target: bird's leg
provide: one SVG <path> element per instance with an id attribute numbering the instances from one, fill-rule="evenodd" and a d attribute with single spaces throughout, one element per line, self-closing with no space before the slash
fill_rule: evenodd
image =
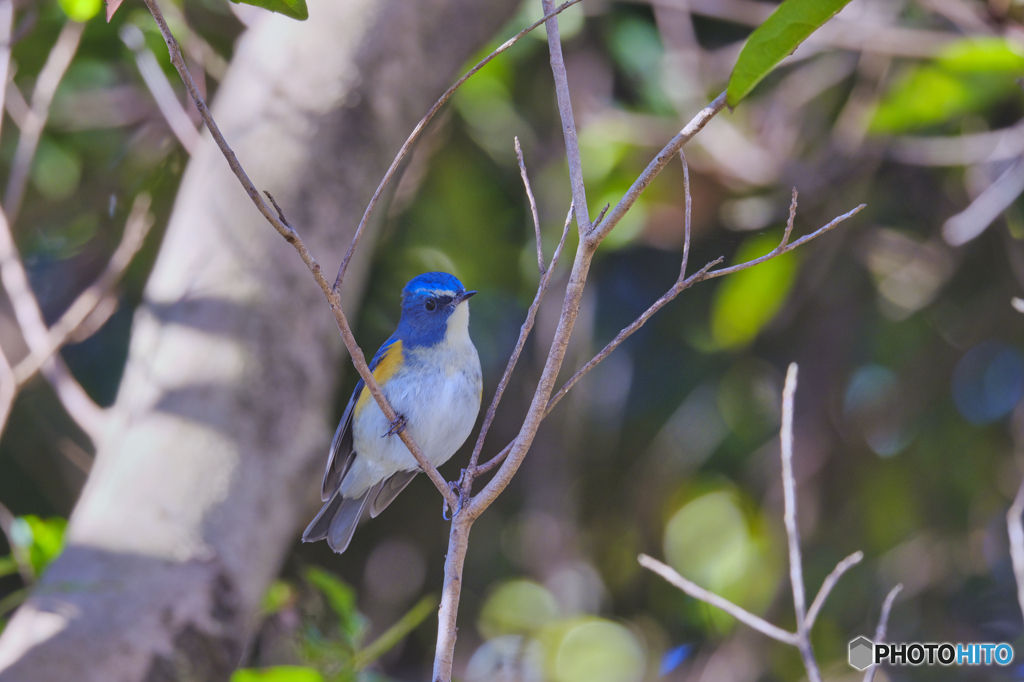
<path id="1" fill-rule="evenodd" d="M 461 510 L 463 506 L 460 485 L 456 482 L 447 482 L 452 492 L 459 498 L 459 502 L 454 510 L 452 510 L 452 515 L 448 517 L 448 512 L 450 507 L 446 498 L 443 502 L 442 515 L 446 521 L 454 518 Z"/>
<path id="2" fill-rule="evenodd" d="M 406 418 L 401 414 L 396 415 L 396 419 L 390 422 L 390 429 L 381 437 L 386 437 L 400 433 L 406 428 Z"/>

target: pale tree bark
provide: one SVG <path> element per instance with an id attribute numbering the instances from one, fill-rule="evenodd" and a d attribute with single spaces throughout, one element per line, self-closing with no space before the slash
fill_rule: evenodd
<path id="1" fill-rule="evenodd" d="M 136 316 L 125 377 L 90 478 L 70 521 L 68 546 L 6 628 L 0 642 L 0 680 L 223 680 L 235 665 L 260 598 L 313 505 L 329 431 L 336 382 L 343 358 L 336 325 L 317 287 L 289 245 L 265 225 L 207 134 L 185 173 L 159 258 Z M 213 108 L 220 127 L 258 188 L 272 191 L 321 264 L 338 263 L 371 193 L 407 134 L 469 56 L 507 20 L 518 5 L 507 0 L 311 0 L 308 23 L 267 15 L 243 37 Z M 372 245 L 365 239 L 345 279 L 345 303 L 357 301 Z"/>

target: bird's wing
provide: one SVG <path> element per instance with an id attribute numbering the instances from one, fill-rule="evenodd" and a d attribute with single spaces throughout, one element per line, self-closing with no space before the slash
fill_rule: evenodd
<path id="1" fill-rule="evenodd" d="M 419 473 L 419 469 L 408 471 L 401 471 L 394 474 L 382 484 L 383 486 L 372 502 L 370 508 L 370 517 L 374 518 L 379 515 L 412 480 Z"/>
<path id="2" fill-rule="evenodd" d="M 323 480 L 321 493 L 322 501 L 329 500 L 340 484 L 351 465 L 354 457 L 353 446 L 353 438 L 351 425 L 356 405 L 365 385 L 364 381 L 360 379 L 357 384 L 339 423 L 331 445 L 326 469 Z M 378 350 L 372 359 L 369 365 L 371 372 L 375 370 L 397 339 L 393 336 L 386 341 Z"/>

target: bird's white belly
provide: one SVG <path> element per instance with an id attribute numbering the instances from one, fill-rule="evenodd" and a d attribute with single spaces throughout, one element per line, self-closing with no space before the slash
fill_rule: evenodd
<path id="1" fill-rule="evenodd" d="M 475 348 L 458 353 L 458 357 L 445 358 L 446 362 L 411 362 L 396 373 L 382 389 L 395 411 L 405 418 L 407 430 L 432 464 L 439 466 L 448 460 L 465 441 L 472 429 L 479 411 L 482 381 L 479 361 Z M 353 468 L 342 487 L 347 498 L 352 496 L 397 472 L 415 469 L 419 466 L 398 435 L 385 436 L 391 425 L 372 399 L 352 422 L 354 449 L 358 456 Z"/>

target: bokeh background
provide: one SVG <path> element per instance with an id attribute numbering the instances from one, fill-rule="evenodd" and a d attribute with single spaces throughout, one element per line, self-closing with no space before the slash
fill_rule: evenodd
<path id="1" fill-rule="evenodd" d="M 796 406 L 796 463 L 806 576 L 811 594 L 842 557 L 862 549 L 866 560 L 843 578 L 817 622 L 814 644 L 827 679 L 851 679 L 846 642 L 873 632 L 884 594 L 898 582 L 905 586 L 891 617 L 890 638 L 901 641 L 1011 642 L 1022 652 L 1024 629 L 1008 554 L 1005 513 L 1020 483 L 1024 429 L 1024 320 L 1010 302 L 1024 287 L 1024 91 L 1024 4 L 1014 0 L 855 0 L 731 112 L 723 112 L 686 147 L 694 192 L 692 270 L 720 255 L 734 263 L 769 251 L 780 239 L 793 186 L 801 193 L 795 233 L 807 233 L 862 202 L 868 209 L 827 237 L 741 275 L 695 286 L 663 310 L 576 388 L 548 419 L 514 483 L 474 526 L 465 572 L 456 667 L 460 679 L 634 682 L 641 680 L 797 680 L 804 674 L 798 654 L 675 590 L 636 563 L 640 551 L 665 560 L 687 577 L 786 628 L 794 627 L 782 518 L 777 438 L 784 367 L 801 364 Z M 532 225 L 515 158 L 512 136 L 519 136 L 536 193 L 548 257 L 559 237 L 570 194 L 544 33 L 539 30 L 494 61 L 460 90 L 416 150 L 388 201 L 356 332 L 364 349 L 376 348 L 397 324 L 400 286 L 422 270 L 450 270 L 474 290 L 471 331 L 484 364 L 485 400 L 492 394 L 538 281 Z M 137 306 L 188 156 L 156 106 L 123 35 L 137 26 L 183 104 L 187 101 L 148 13 L 127 3 L 111 23 L 92 17 L 54 101 L 14 230 L 35 290 L 51 323 L 100 270 L 116 244 L 133 194 L 150 191 L 157 225 L 124 280 L 117 309 L 94 335 L 61 354 L 95 402 L 109 406 L 116 396 Z M 591 213 L 617 200 L 658 149 L 724 86 L 744 38 L 775 6 L 754 0 L 585 1 L 560 16 Z M 322 543 L 295 545 L 246 648 L 243 666 L 295 665 L 281 679 L 341 679 L 357 649 L 403 617 L 413 630 L 361 676 L 367 679 L 422 679 L 428 675 L 436 628 L 429 596 L 439 594 L 447 532 L 436 490 L 419 479 L 379 518 L 361 527 L 347 553 L 338 558 Z M 662 294 L 679 274 L 684 218 L 682 167 L 673 162 L 598 251 L 564 379 Z M 0 444 L 0 501 L 14 513 L 39 570 L 60 548 L 60 532 L 89 470 L 92 448 L 45 382 L 37 379 L 20 394 Z M 170 17 L 212 97 L 249 11 L 220 0 L 185 0 Z M 492 430 L 484 457 L 499 451 L 517 432 L 557 319 L 569 258 L 565 258 Z M 91 3 L 64 1 L 19 6 L 13 57 L 17 91 L 28 93 L 68 15 L 86 19 Z M 1020 679 L 1021 667 L 905 669 L 880 672 L 877 679 Z M 0 181 L 9 173 L 26 104 L 9 87 L 0 145 Z M 0 618 L 19 604 L 23 578 L 12 571 L 0 580 Z M 542 14 L 532 0 L 480 56 Z M 339 417 L 356 379 L 347 371 L 336 393 Z M 469 456 L 467 446 L 441 470 L 454 480 Z M 10 344 L 11 312 L 0 305 L 0 335 Z"/>

